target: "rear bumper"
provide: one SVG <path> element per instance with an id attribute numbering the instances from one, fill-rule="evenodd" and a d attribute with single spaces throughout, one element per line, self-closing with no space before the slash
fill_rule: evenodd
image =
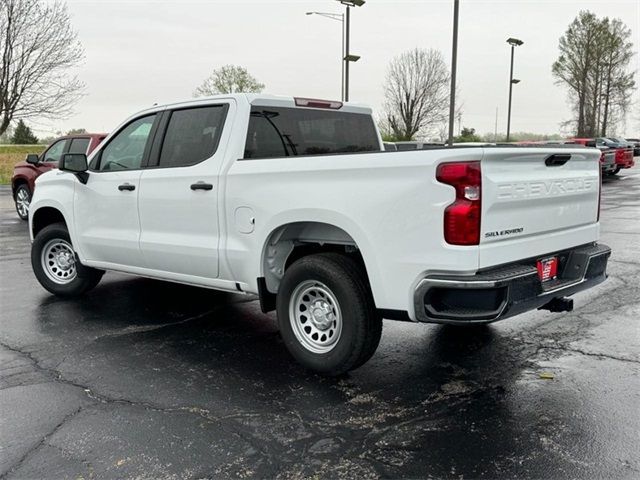
<path id="1" fill-rule="evenodd" d="M 559 258 L 559 273 L 558 278 L 542 284 L 539 279 L 535 259 L 520 262 L 484 271 L 471 276 L 441 275 L 429 276 L 420 281 L 414 293 L 414 304 L 417 320 L 422 322 L 458 324 L 481 323 L 489 323 L 542 307 L 556 299 L 569 296 L 597 285 L 606 279 L 606 267 L 611 251 L 608 246 L 601 244 L 590 245 L 551 254 Z"/>
<path id="2" fill-rule="evenodd" d="M 624 157 L 618 156 L 616 158 L 616 165 L 621 168 L 630 168 L 634 166 L 635 164 L 634 158 L 633 158 L 632 154 L 630 155 L 625 155 Z"/>

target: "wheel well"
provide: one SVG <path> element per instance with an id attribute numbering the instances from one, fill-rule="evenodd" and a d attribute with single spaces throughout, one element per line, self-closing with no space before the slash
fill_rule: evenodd
<path id="1" fill-rule="evenodd" d="M 60 211 L 52 207 L 44 207 L 39 209 L 34 213 L 32 223 L 33 235 L 34 237 L 45 227 L 54 223 L 62 223 L 66 224 L 64 217 Z"/>
<path id="2" fill-rule="evenodd" d="M 306 256 L 326 252 L 342 253 L 350 256 L 356 260 L 361 266 L 366 275 L 365 263 L 355 240 L 346 232 L 338 227 L 329 224 L 317 222 L 297 222 L 282 226 L 273 231 L 267 241 L 263 254 L 263 268 L 266 290 L 272 294 L 277 293 L 280 283 L 286 270 L 297 260 Z"/>
<path id="3" fill-rule="evenodd" d="M 27 179 L 19 178 L 12 182 L 12 195 L 14 200 L 15 200 L 16 192 L 19 186 L 22 185 L 28 185 Z"/>

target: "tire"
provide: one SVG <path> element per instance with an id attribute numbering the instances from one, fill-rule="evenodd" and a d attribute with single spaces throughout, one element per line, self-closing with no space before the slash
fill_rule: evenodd
<path id="1" fill-rule="evenodd" d="M 14 199 L 17 213 L 20 219 L 27 221 L 28 219 L 28 209 L 31 199 L 32 195 L 28 185 L 24 184 L 20 184 L 16 189 Z"/>
<path id="2" fill-rule="evenodd" d="M 369 360 L 377 348 L 382 334 L 382 319 L 377 313 L 365 274 L 356 262 L 347 256 L 334 253 L 312 255 L 299 259 L 286 270 L 277 295 L 277 313 L 280 332 L 288 350 L 300 364 L 320 374 L 336 376 L 357 368 Z"/>
<path id="3" fill-rule="evenodd" d="M 76 253 L 73 249 L 67 227 L 62 223 L 55 223 L 43 228 L 35 237 L 31 251 L 31 261 L 34 274 L 41 285 L 51 293 L 63 297 L 73 297 L 81 295 L 95 287 L 101 281 L 104 271 L 83 266 L 78 262 Z"/>
<path id="4" fill-rule="evenodd" d="M 617 175 L 621 170 L 621 168 L 620 166 L 616 166 L 616 169 L 611 172 L 608 173 L 608 175 L 613 176 Z"/>

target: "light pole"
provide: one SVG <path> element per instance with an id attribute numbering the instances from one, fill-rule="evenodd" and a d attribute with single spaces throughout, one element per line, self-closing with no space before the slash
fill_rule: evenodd
<path id="1" fill-rule="evenodd" d="M 509 142 L 510 136 L 511 111 L 512 101 L 512 93 L 513 85 L 518 83 L 521 81 L 513 78 L 514 52 L 516 46 L 521 46 L 523 43 L 523 41 L 515 38 L 508 38 L 507 42 L 511 47 L 510 77 L 509 88 L 508 113 L 507 130 L 506 137 L 506 141 Z"/>
<path id="2" fill-rule="evenodd" d="M 341 100 L 344 101 L 345 91 L 344 76 L 345 78 L 345 63 L 344 59 L 345 53 L 345 46 L 344 23 L 344 14 L 331 13 L 323 12 L 314 12 L 306 12 L 306 15 L 316 15 L 321 16 L 337 21 L 341 22 L 342 26 L 341 31 L 342 42 L 341 51 Z"/>
<path id="3" fill-rule="evenodd" d="M 359 60 L 360 56 L 350 54 L 350 7 L 361 7 L 366 3 L 365 0 L 335 0 L 346 6 L 346 12 L 345 16 L 346 20 L 345 33 L 345 50 L 343 59 L 344 61 L 344 101 L 349 101 L 349 66 L 351 62 L 355 62 Z"/>
<path id="4" fill-rule="evenodd" d="M 455 97 L 456 83 L 457 61 L 458 28 L 459 6 L 459 0 L 454 0 L 454 12 L 453 29 L 452 52 L 451 82 L 450 91 L 449 127 L 448 138 L 448 147 L 453 147 L 453 135 L 455 115 Z"/>

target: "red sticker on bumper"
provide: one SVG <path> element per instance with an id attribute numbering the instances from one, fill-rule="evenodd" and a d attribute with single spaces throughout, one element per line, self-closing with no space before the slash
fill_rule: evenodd
<path id="1" fill-rule="evenodd" d="M 540 280 L 543 282 L 557 278 L 558 261 L 556 256 L 551 258 L 544 259 L 537 261 L 537 269 Z"/>

